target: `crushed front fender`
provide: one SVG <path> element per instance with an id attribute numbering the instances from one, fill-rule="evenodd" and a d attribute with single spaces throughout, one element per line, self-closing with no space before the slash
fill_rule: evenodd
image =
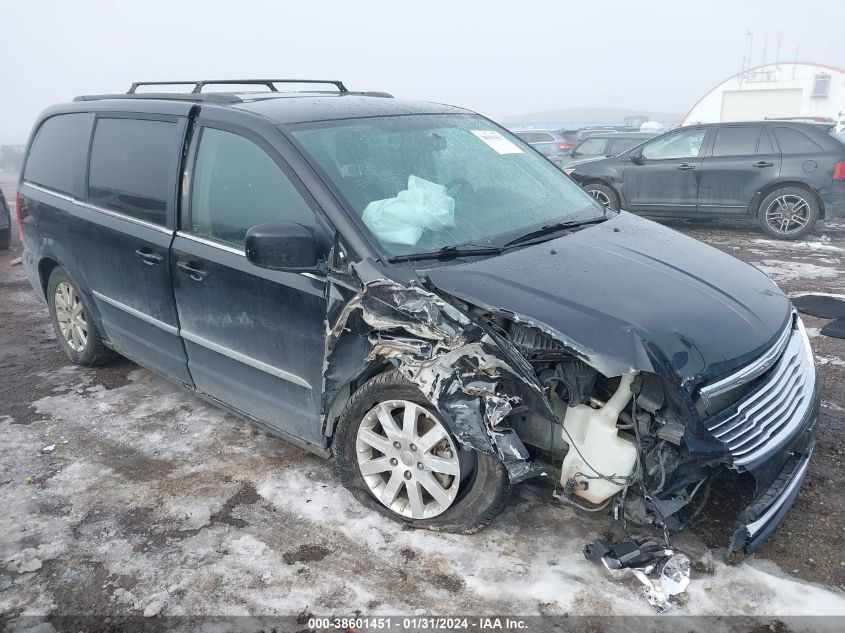
<path id="1" fill-rule="evenodd" d="M 533 464 L 527 449 L 506 419 L 515 408 L 525 406 L 554 422 L 556 418 L 530 366 L 508 342 L 484 325 L 474 320 L 436 294 L 418 285 L 405 285 L 377 275 L 373 266 L 355 267 L 362 283 L 360 291 L 348 301 L 327 329 L 324 378 L 331 375 L 337 362 L 350 363 L 347 357 L 340 362 L 336 356 L 338 349 L 368 350 L 360 365 L 382 361 L 388 362 L 419 388 L 448 424 L 459 443 L 468 448 L 499 455 L 513 482 L 544 474 L 544 469 Z M 356 338 L 360 344 L 353 346 L 343 343 L 348 338 Z"/>

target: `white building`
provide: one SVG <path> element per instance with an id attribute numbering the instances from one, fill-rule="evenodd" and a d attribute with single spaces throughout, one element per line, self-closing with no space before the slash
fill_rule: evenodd
<path id="1" fill-rule="evenodd" d="M 739 73 L 720 83 L 704 95 L 684 117 L 683 125 L 727 121 L 742 121 L 781 117 L 822 117 L 837 121 L 840 131 L 845 125 L 845 69 L 825 65 L 799 62 L 782 62 L 756 67 Z"/>

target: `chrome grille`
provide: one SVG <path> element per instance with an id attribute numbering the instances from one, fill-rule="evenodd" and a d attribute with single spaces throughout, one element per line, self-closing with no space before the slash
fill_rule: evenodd
<path id="1" fill-rule="evenodd" d="M 726 443 L 736 465 L 742 465 L 754 462 L 779 448 L 795 435 L 812 404 L 815 379 L 815 369 L 800 331 L 793 330 L 784 351 L 763 382 L 741 400 L 724 412 L 709 419 L 705 423 L 710 432 L 719 440 Z"/>

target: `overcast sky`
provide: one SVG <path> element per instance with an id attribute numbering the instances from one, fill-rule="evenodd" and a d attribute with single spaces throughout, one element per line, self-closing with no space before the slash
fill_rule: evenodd
<path id="1" fill-rule="evenodd" d="M 573 107 L 603 107 L 683 112 L 716 83 L 738 71 L 749 44 L 748 31 L 754 31 L 754 64 L 762 61 L 764 32 L 769 31 L 768 61 L 774 61 L 778 30 L 783 32 L 781 59 L 794 60 L 796 44 L 802 60 L 845 67 L 845 45 L 841 15 L 834 1 L 746 0 L 685 2 L 488 0 L 484 2 L 316 0 L 291 3 L 254 0 L 141 0 L 134 2 L 107 0 L 0 0 L 0 77 L 4 78 L 0 104 L 0 144 L 24 142 L 39 110 L 84 93 L 124 92 L 132 80 L 256 77 L 342 78 L 351 89 L 386 90 L 399 97 L 444 102 L 472 108 L 498 119 L 514 114 Z"/>

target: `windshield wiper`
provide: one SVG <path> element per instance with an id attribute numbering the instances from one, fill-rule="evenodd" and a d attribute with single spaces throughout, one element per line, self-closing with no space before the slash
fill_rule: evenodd
<path id="1" fill-rule="evenodd" d="M 520 236 L 505 243 L 502 248 L 506 248 L 520 244 L 523 244 L 534 240 L 538 238 L 545 237 L 561 231 L 575 227 L 597 223 L 606 220 L 608 216 L 604 215 L 599 217 L 580 221 L 575 221 L 559 222 L 543 226 L 539 229 L 530 232 Z"/>
<path id="2" fill-rule="evenodd" d="M 502 247 L 494 247 L 465 245 L 466 246 L 447 246 L 434 251 L 397 256 L 388 258 L 388 262 L 395 262 L 412 261 L 430 259 L 448 259 L 467 256 L 477 256 L 498 254 L 502 251 Z"/>

